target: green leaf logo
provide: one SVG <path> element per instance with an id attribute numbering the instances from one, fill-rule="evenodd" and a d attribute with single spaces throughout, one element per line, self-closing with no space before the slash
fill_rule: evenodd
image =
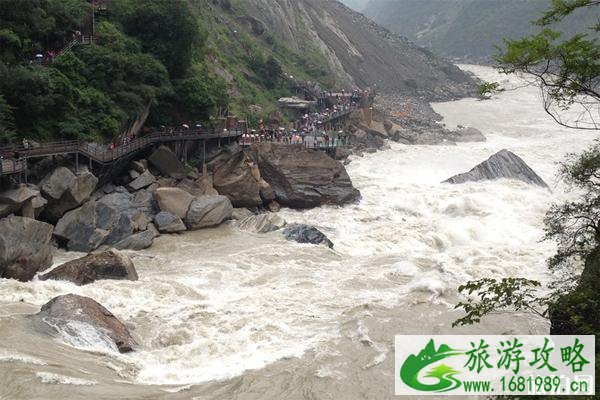
<path id="1" fill-rule="evenodd" d="M 444 364 L 440 364 L 425 373 L 425 377 L 430 378 L 437 378 L 438 382 L 433 384 L 426 384 L 419 381 L 419 375 L 421 371 L 430 365 L 450 357 L 464 354 L 464 352 L 452 349 L 443 343 L 436 351 L 433 338 L 418 355 L 412 354 L 407 357 L 400 370 L 400 377 L 405 384 L 416 390 L 428 392 L 444 392 L 453 390 L 461 386 L 462 382 L 453 376 L 461 373 L 451 367 Z"/>

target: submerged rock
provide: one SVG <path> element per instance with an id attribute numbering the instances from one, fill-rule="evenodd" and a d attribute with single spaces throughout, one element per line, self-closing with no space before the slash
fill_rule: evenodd
<path id="1" fill-rule="evenodd" d="M 22 281 L 28 281 L 32 279 L 38 271 L 48 268 L 52 265 L 53 252 L 54 248 L 50 245 L 53 227 L 46 223 L 27 218 L 13 216 L 0 220 L 0 277 L 10 279 L 14 279 Z"/>
<path id="2" fill-rule="evenodd" d="M 231 219 L 236 220 L 242 220 L 246 218 L 254 215 L 254 213 L 253 212 L 246 208 L 234 208 L 233 212 L 232 213 Z"/>
<path id="3" fill-rule="evenodd" d="M 326 235 L 316 228 L 312 226 L 306 225 L 295 224 L 287 227 L 283 230 L 283 234 L 286 239 L 290 241 L 295 241 L 299 243 L 319 244 L 323 244 L 330 248 L 334 248 L 334 244 L 328 239 Z"/>
<path id="4" fill-rule="evenodd" d="M 40 276 L 40 280 L 64 280 L 72 282 L 79 286 L 89 284 L 99 280 L 138 280 L 138 276 L 133 263 L 129 257 L 122 253 L 116 250 L 109 250 L 101 253 L 91 254 L 84 257 L 68 262 L 57 267 L 45 274 Z"/>
<path id="5" fill-rule="evenodd" d="M 494 180 L 504 178 L 518 180 L 545 188 L 549 188 L 547 184 L 519 157 L 513 153 L 507 150 L 501 150 L 482 163 L 478 165 L 468 172 L 454 176 L 443 182 L 446 183 L 458 184 L 472 181 Z"/>
<path id="6" fill-rule="evenodd" d="M 262 177 L 271 187 L 279 204 L 293 208 L 310 208 L 328 204 L 341 205 L 353 202 L 360 198 L 360 192 L 352 186 L 352 182 L 343 165 L 320 151 L 309 150 L 300 145 L 287 145 L 272 143 L 261 143 L 252 146 L 252 150 L 257 161 Z"/>
<path id="7" fill-rule="evenodd" d="M 286 221 L 282 218 L 275 214 L 269 213 L 262 214 L 249 216 L 242 220 L 237 223 L 238 228 L 246 231 L 258 233 L 266 233 L 278 230 L 287 225 Z"/>
<path id="8" fill-rule="evenodd" d="M 120 353 L 131 352 L 137 344 L 124 324 L 108 310 L 93 299 L 72 294 L 55 297 L 43 306 L 39 312 L 33 316 L 33 321 L 40 326 L 44 326 L 53 330 L 58 333 L 59 329 L 75 339 L 79 336 L 89 335 L 88 327 L 94 329 L 98 334 L 99 338 L 104 338 L 114 344 Z"/>

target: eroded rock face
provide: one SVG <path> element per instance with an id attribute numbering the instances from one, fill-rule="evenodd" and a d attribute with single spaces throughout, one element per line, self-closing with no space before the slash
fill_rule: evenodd
<path id="1" fill-rule="evenodd" d="M 518 180 L 545 188 L 549 188 L 547 184 L 519 157 L 513 153 L 507 150 L 501 150 L 482 163 L 478 165 L 468 172 L 454 176 L 443 182 L 446 183 L 458 184 L 473 181 L 473 182 L 480 181 L 502 179 L 500 178 Z"/>
<path id="2" fill-rule="evenodd" d="M 353 202 L 360 198 L 360 192 L 353 187 L 351 180 L 342 164 L 327 156 L 324 152 L 309 150 L 300 145 L 294 146 L 270 143 L 253 144 L 252 151 L 260 169 L 262 177 L 271 187 L 278 203 L 293 208 L 310 208 L 328 204 L 341 205 Z"/>
<path id="3" fill-rule="evenodd" d="M 64 330 L 67 329 L 70 336 L 76 336 L 79 334 L 89 334 L 89 332 L 83 332 L 78 330 L 90 327 L 96 331 L 100 337 L 102 337 L 113 343 L 118 351 L 122 353 L 131 352 L 137 344 L 124 324 L 108 310 L 91 298 L 71 294 L 59 296 L 46 303 L 41 309 L 40 312 L 34 315 L 33 319 L 36 324 L 42 324 L 58 333 L 58 329 Z"/>
<path id="4" fill-rule="evenodd" d="M 229 199 L 224 196 L 201 196 L 194 199 L 189 208 L 185 221 L 187 227 L 192 230 L 215 226 L 219 225 L 224 221 L 231 218 L 233 211 L 233 207 Z"/>
<path id="5" fill-rule="evenodd" d="M 228 197 L 232 203 L 234 207 L 253 207 L 261 205 L 263 202 L 261 198 L 259 185 L 252 173 L 252 169 L 244 152 L 240 151 L 232 156 L 226 163 L 216 170 L 213 184 L 218 193 Z"/>
<path id="6" fill-rule="evenodd" d="M 138 276 L 133 263 L 129 257 L 122 253 L 116 250 L 109 250 L 101 253 L 91 254 L 84 257 L 68 262 L 57 267 L 45 274 L 40 276 L 40 280 L 64 280 L 72 282 L 79 286 L 89 284 L 99 280 L 137 280 Z"/>
<path id="7" fill-rule="evenodd" d="M 24 281 L 28 281 L 32 279 L 38 271 L 48 268 L 52 265 L 53 252 L 54 248 L 50 244 L 53 229 L 52 225 L 31 219 L 27 218 L 12 216 L 0 220 L 0 277 Z"/>
<path id="8" fill-rule="evenodd" d="M 286 225 L 286 221 L 282 218 L 275 214 L 271 213 L 263 213 L 265 214 L 253 215 L 249 216 L 242 220 L 237 222 L 237 227 L 242 230 L 250 232 L 259 233 L 266 233 L 274 231 L 281 229 Z"/>
<path id="9" fill-rule="evenodd" d="M 333 243 L 328 239 L 326 235 L 313 226 L 296 224 L 287 227 L 283 230 L 283 234 L 286 239 L 290 241 L 295 241 L 299 243 L 318 244 L 323 244 L 330 248 L 333 248 Z"/>

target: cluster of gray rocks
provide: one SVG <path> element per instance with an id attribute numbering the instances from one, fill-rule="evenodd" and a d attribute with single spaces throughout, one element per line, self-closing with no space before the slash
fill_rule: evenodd
<path id="1" fill-rule="evenodd" d="M 38 183 L 9 188 L 0 192 L 0 277 L 28 281 L 33 279 L 69 281 L 77 285 L 86 285 L 102 279 L 118 279 L 137 280 L 138 276 L 132 261 L 122 250 L 140 250 L 151 246 L 155 238 L 162 234 L 172 234 L 216 226 L 228 221 L 243 230 L 259 233 L 278 231 L 288 240 L 301 243 L 320 244 L 333 248 L 333 243 L 314 226 L 288 224 L 275 213 L 281 206 L 306 208 L 329 204 L 344 204 L 358 200 L 360 196 L 342 165 L 324 153 L 307 150 L 300 146 L 290 146 L 264 143 L 244 151 L 236 145 L 217 149 L 208 157 L 206 167 L 202 172 L 181 163 L 168 147 L 159 147 L 148 158 L 132 161 L 126 172 L 114 178 L 110 184 L 98 186 L 98 179 L 88 170 L 75 171 L 67 166 L 54 167 Z M 34 325 L 47 332 L 74 321 L 91 325 L 113 342 L 120 352 L 132 351 L 137 344 L 124 324 L 101 305 L 89 298 L 70 294 L 52 299 L 32 318 Z M 53 254 L 57 246 L 73 251 L 89 253 L 83 257 L 53 268 Z"/>

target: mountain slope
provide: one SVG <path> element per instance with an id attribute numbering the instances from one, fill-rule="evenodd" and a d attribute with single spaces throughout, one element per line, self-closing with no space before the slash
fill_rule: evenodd
<path id="1" fill-rule="evenodd" d="M 219 19 L 219 26 L 210 28 L 223 30 L 223 25 L 235 30 L 235 34 L 221 33 L 214 44 L 216 59 L 223 60 L 241 45 L 274 57 L 282 64 L 284 71 L 300 78 L 310 78 L 330 86 L 342 87 L 354 84 L 364 88 L 370 87 L 382 92 L 399 92 L 432 100 L 449 99 L 466 95 L 472 86 L 472 79 L 453 65 L 416 46 L 407 40 L 382 28 L 367 18 L 334 0 L 195 0 L 205 18 L 211 15 Z M 222 35 L 233 37 L 228 42 L 223 41 Z"/>
<path id="2" fill-rule="evenodd" d="M 408 38 L 442 56 L 466 59 L 488 59 L 496 53 L 495 46 L 502 45 L 502 38 L 518 38 L 533 32 L 537 28 L 530 23 L 539 18 L 550 6 L 550 0 L 504 0 L 500 1 L 482 0 L 371 0 L 363 12 L 378 23 L 395 32 Z M 600 17 L 589 13 L 579 12 L 557 27 L 568 34 L 573 34 L 583 26 L 589 26 Z"/>

